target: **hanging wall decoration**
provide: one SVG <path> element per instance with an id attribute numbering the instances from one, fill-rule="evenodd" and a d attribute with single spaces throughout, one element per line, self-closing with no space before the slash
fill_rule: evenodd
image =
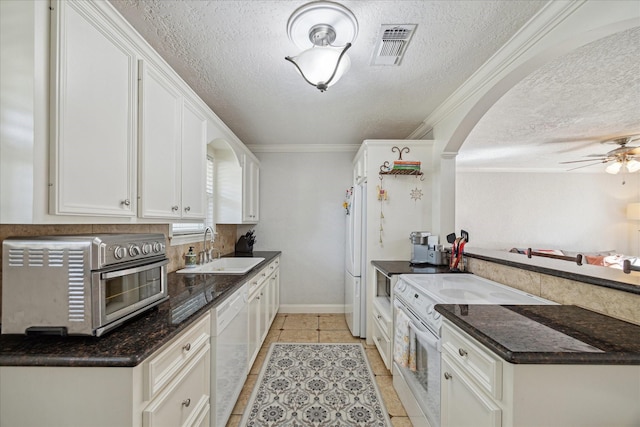
<path id="1" fill-rule="evenodd" d="M 346 211 L 346 215 L 350 215 L 351 205 L 352 201 L 351 201 L 353 194 L 353 187 L 350 188 L 346 190 L 345 199 L 342 206 Z"/>
<path id="2" fill-rule="evenodd" d="M 421 200 L 423 194 L 422 190 L 416 187 L 415 189 L 411 190 L 410 195 L 411 199 L 414 199 L 415 202 L 417 202 L 417 200 Z"/>
<path id="3" fill-rule="evenodd" d="M 384 218 L 383 209 L 383 204 L 388 198 L 388 194 L 386 190 L 382 186 L 383 181 L 381 176 L 380 179 L 380 184 L 377 188 L 377 197 L 380 202 L 380 217 L 379 238 L 379 242 L 382 247 L 383 241 L 383 222 Z"/>

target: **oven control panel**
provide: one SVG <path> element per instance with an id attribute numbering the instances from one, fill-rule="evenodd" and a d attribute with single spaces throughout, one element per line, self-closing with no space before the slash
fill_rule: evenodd
<path id="1" fill-rule="evenodd" d="M 439 328 L 441 321 L 441 314 L 436 311 L 435 308 L 436 301 L 426 295 L 418 289 L 401 279 L 397 283 L 394 289 L 395 296 L 399 298 L 403 303 L 407 305 L 419 316 L 422 321 L 435 327 L 435 328 Z"/>

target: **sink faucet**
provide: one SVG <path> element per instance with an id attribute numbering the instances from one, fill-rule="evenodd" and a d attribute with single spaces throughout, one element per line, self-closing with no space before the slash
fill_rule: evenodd
<path id="1" fill-rule="evenodd" d="M 206 227 L 204 234 L 203 243 L 203 249 L 200 253 L 200 263 L 203 264 L 212 261 L 211 250 L 207 248 L 207 234 L 209 231 L 210 235 L 210 240 L 209 240 L 212 244 L 213 240 L 213 231 L 211 227 Z"/>

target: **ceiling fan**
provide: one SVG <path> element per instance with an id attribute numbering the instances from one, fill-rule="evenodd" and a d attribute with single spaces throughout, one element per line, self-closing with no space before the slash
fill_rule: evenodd
<path id="1" fill-rule="evenodd" d="M 569 171 L 599 164 L 610 163 L 605 170 L 609 174 L 617 174 L 625 167 L 627 171 L 632 173 L 640 171 L 640 146 L 632 146 L 626 145 L 632 142 L 640 139 L 640 135 L 631 135 L 627 136 L 623 136 L 601 141 L 602 144 L 616 144 L 620 146 L 604 154 L 592 154 L 585 157 L 592 157 L 589 159 L 561 162 L 561 164 L 569 164 L 587 162 L 591 163 L 568 169 Z"/>

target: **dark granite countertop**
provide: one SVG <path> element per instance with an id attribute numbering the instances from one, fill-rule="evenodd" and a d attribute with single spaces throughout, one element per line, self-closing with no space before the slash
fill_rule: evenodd
<path id="1" fill-rule="evenodd" d="M 640 326 L 604 315 L 574 305 L 470 305 L 438 304 L 435 309 L 446 318 L 479 342 L 508 362 L 516 364 L 585 364 L 640 365 Z"/>
<path id="2" fill-rule="evenodd" d="M 266 259 L 244 275 L 190 274 L 168 273 L 168 300 L 100 337 L 0 335 L 0 366 L 73 366 L 132 367 L 139 364 L 208 311 L 225 300 L 251 276 L 282 253 L 278 251 L 253 252 L 253 257 L 262 257 Z"/>
<path id="3" fill-rule="evenodd" d="M 449 273 L 450 271 L 448 265 L 441 265 L 439 266 L 427 264 L 412 265 L 409 261 L 393 260 L 390 261 L 374 260 L 371 261 L 372 265 L 388 276 L 404 274 L 426 274 Z"/>

